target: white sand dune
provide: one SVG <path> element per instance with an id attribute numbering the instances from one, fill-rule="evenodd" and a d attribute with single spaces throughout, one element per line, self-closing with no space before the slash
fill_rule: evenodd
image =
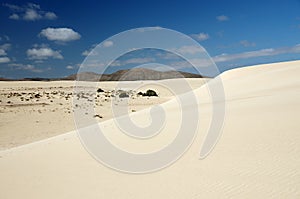
<path id="1" fill-rule="evenodd" d="M 224 86 L 226 98 L 226 117 L 222 135 L 212 153 L 203 160 L 199 159 L 200 148 L 209 127 L 212 108 L 206 86 L 195 90 L 195 94 L 198 98 L 198 107 L 200 114 L 200 124 L 195 141 L 183 157 L 169 167 L 154 173 L 135 175 L 117 172 L 104 166 L 91 157 L 82 146 L 75 132 L 69 133 L 45 140 L 0 152 L 0 198 L 106 198 L 171 198 L 265 198 L 300 198 L 300 79 L 300 61 L 287 62 L 246 67 L 225 72 L 221 76 Z M 165 128 L 161 134 L 149 140 L 138 140 L 130 139 L 123 135 L 114 124 L 112 119 L 105 121 L 100 124 L 108 138 L 119 146 L 133 152 L 149 152 L 161 147 L 171 141 L 180 124 L 180 109 L 176 99 L 163 104 L 167 117 Z M 149 110 L 143 110 L 132 114 L 132 119 L 145 124 L 149 123 L 149 117 L 145 113 Z"/>

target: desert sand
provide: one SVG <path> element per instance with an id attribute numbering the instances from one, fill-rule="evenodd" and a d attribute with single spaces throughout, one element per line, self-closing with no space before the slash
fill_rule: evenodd
<path id="1" fill-rule="evenodd" d="M 187 152 L 176 162 L 170 166 L 157 172 L 136 175 L 118 172 L 103 165 L 90 156 L 81 144 L 75 130 L 67 133 L 25 145 L 7 149 L 12 146 L 4 143 L 12 136 L 19 134 L 26 136 L 31 135 L 39 138 L 27 138 L 32 141 L 41 139 L 43 137 L 24 132 L 33 130 L 38 134 L 38 129 L 56 128 L 50 135 L 61 134 L 57 129 L 72 130 L 74 125 L 70 119 L 64 121 L 56 127 L 51 127 L 47 124 L 34 130 L 35 125 L 15 122 L 29 115 L 25 112 L 36 108 L 22 111 L 15 107 L 1 107 L 1 144 L 5 149 L 0 152 L 0 198 L 123 198 L 193 198 L 300 198 L 300 125 L 299 121 L 300 113 L 300 61 L 294 61 L 245 67 L 228 71 L 220 75 L 224 85 L 226 108 L 226 114 L 222 134 L 213 151 L 204 159 L 199 159 L 200 150 L 210 124 L 212 110 L 212 106 L 206 83 L 193 91 L 197 99 L 200 122 L 196 138 Z M 99 123 L 108 139 L 120 147 L 133 152 L 149 152 L 159 148 L 172 141 L 180 124 L 180 109 L 189 109 L 189 103 L 185 103 L 182 107 L 172 96 L 161 91 L 161 99 L 141 107 L 131 106 L 137 112 L 129 113 L 132 120 L 146 124 L 149 120 L 149 106 L 160 103 L 166 114 L 165 127 L 159 135 L 147 140 L 136 140 L 126 136 L 117 128 L 112 117 L 108 114 L 103 116 L 106 120 Z M 45 105 L 41 104 L 38 109 L 45 112 L 52 110 L 58 105 Z M 63 119 L 68 114 L 68 105 L 57 111 Z M 12 88 L 10 82 L 1 84 L 1 92 L 8 88 Z M 16 88 L 25 87 L 24 83 L 14 83 Z M 35 115 L 35 119 L 25 119 L 32 122 L 38 119 L 48 121 Z M 196 80 L 191 80 L 193 85 L 202 85 Z M 35 87 L 37 83 L 29 82 L 30 86 Z M 22 141 L 15 142 L 13 146 L 19 145 Z M 13 123 L 8 130 L 9 122 Z M 72 87 L 65 82 L 66 87 Z M 24 116 L 18 118 L 19 113 Z M 214 80 L 208 82 L 213 84 Z"/>
<path id="2" fill-rule="evenodd" d="M 47 138 L 74 130 L 75 130 L 73 111 L 76 104 L 73 104 L 73 98 L 75 82 L 71 81 L 52 81 L 48 82 L 20 81 L 12 82 L 0 82 L 0 144 L 0 149 L 6 149 L 22 145 Z M 129 104 L 129 112 L 135 112 L 167 101 L 173 98 L 174 94 L 168 89 L 158 85 L 153 81 L 145 81 L 121 82 L 128 87 L 122 89 L 129 91 L 138 88 L 130 97 Z M 88 113 L 89 118 L 95 117 L 101 122 L 113 118 L 113 113 L 111 110 L 111 104 L 122 106 L 121 99 L 116 99 L 112 96 L 118 86 L 118 82 L 102 82 L 97 86 L 105 92 L 98 93 L 95 91 L 95 103 L 96 114 Z M 202 79 L 192 78 L 184 80 L 189 83 L 191 89 L 199 87 L 210 79 Z M 140 91 L 144 92 L 148 89 L 153 89 L 160 95 L 157 97 L 143 97 L 136 95 Z M 165 84 L 179 82 L 175 80 L 161 80 L 160 83 Z M 85 104 L 78 108 L 86 109 Z"/>

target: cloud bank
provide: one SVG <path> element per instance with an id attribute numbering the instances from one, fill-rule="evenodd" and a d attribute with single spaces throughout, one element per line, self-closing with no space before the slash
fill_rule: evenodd
<path id="1" fill-rule="evenodd" d="M 298 44 L 298 45 L 290 47 L 275 48 L 263 49 L 255 51 L 251 51 L 235 54 L 224 54 L 216 56 L 212 59 L 216 62 L 226 62 L 234 60 L 245 59 L 260 57 L 268 56 L 272 56 L 282 54 L 287 54 L 300 53 L 300 44 Z"/>
<path id="2" fill-rule="evenodd" d="M 32 3 L 27 3 L 26 5 L 20 6 L 6 3 L 4 6 L 9 8 L 12 12 L 12 13 L 9 17 L 9 19 L 16 20 L 35 21 L 43 19 L 50 20 L 54 20 L 58 17 L 57 16 L 54 12 L 45 11 L 41 9 L 40 5 Z"/>

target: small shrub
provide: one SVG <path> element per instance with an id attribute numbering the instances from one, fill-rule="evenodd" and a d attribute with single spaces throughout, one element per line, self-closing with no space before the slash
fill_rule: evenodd
<path id="1" fill-rule="evenodd" d="M 104 90 L 100 88 L 99 89 L 98 87 L 97 92 L 104 92 Z"/>
<path id="2" fill-rule="evenodd" d="M 150 89 L 146 91 L 146 93 L 139 92 L 138 95 L 147 96 L 156 96 L 157 97 L 158 96 L 156 92 L 153 90 Z"/>
<path id="3" fill-rule="evenodd" d="M 153 90 L 150 89 L 146 91 L 146 93 L 141 94 L 144 96 L 158 96 L 157 93 Z"/>

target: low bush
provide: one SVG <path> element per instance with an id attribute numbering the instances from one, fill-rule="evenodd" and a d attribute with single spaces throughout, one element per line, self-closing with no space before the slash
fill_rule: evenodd
<path id="1" fill-rule="evenodd" d="M 100 88 L 99 89 L 98 87 L 97 92 L 104 92 L 104 90 Z"/>
<path id="2" fill-rule="evenodd" d="M 153 90 L 150 89 L 145 92 L 146 93 L 139 92 L 138 95 L 147 96 L 156 96 L 157 98 L 158 94 Z"/>

